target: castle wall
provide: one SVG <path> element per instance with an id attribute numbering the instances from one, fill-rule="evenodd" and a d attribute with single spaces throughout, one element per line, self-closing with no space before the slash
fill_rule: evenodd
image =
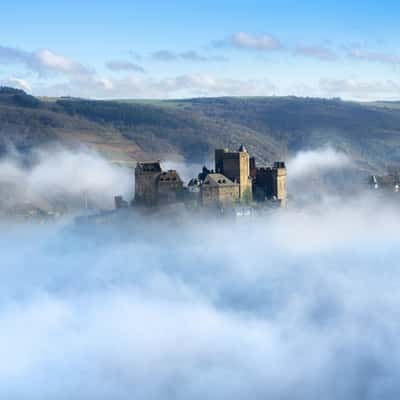
<path id="1" fill-rule="evenodd" d="M 269 167 L 265 168 L 257 168 L 256 171 L 256 181 L 255 179 L 253 190 L 256 196 L 259 200 L 263 200 L 265 198 L 274 198 L 277 200 L 284 202 L 287 198 L 286 185 L 286 168 L 284 162 L 276 162 L 272 168 Z"/>
<path id="2" fill-rule="evenodd" d="M 177 202 L 183 200 L 183 183 L 176 171 L 170 171 L 161 173 L 158 179 L 157 203 L 161 205 L 162 204 L 169 204 Z"/>
<path id="3" fill-rule="evenodd" d="M 275 195 L 274 184 L 275 186 L 274 179 L 274 174 L 272 168 L 257 168 L 256 173 L 256 179 L 254 185 L 254 190 L 257 194 L 260 200 L 264 200 L 264 198 L 271 198 Z"/>
<path id="4" fill-rule="evenodd" d="M 148 205 L 155 205 L 157 202 L 157 182 L 160 172 L 150 172 L 139 170 L 137 167 L 135 170 L 135 202 L 142 203 Z"/>
<path id="5" fill-rule="evenodd" d="M 152 206 L 172 203 L 183 200 L 183 183 L 178 174 L 175 170 L 163 171 L 162 170 L 159 162 L 147 162 L 143 163 L 138 163 L 135 169 L 135 202 L 148 206 Z"/>
<path id="6" fill-rule="evenodd" d="M 234 185 L 216 186 L 211 186 L 203 185 L 201 188 L 201 200 L 203 206 L 214 206 L 220 204 L 225 205 L 234 203 L 239 200 L 240 194 L 239 185 L 233 184 Z"/>

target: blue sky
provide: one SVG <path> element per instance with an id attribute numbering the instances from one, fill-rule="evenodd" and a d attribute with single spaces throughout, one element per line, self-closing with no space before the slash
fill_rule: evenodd
<path id="1" fill-rule="evenodd" d="M 231 95 L 290 95 L 336 97 L 361 100 L 382 99 L 398 99 L 400 89 L 400 51 L 398 43 L 400 6 L 398 2 L 390 0 L 374 1 L 326 1 L 302 0 L 194 1 L 100 1 L 3 0 L 1 7 L 3 17 L 0 26 L 0 83 L 20 87 L 39 95 L 68 95 L 101 98 L 162 98 Z"/>

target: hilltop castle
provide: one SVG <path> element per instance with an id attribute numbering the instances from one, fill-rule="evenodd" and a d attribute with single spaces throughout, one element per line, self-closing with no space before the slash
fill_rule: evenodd
<path id="1" fill-rule="evenodd" d="M 153 207 L 182 202 L 207 207 L 220 206 L 224 207 L 233 205 L 237 203 L 245 203 L 271 201 L 278 205 L 285 205 L 287 196 L 286 191 L 286 170 L 285 163 L 281 161 L 276 162 L 270 167 L 257 167 L 255 158 L 250 156 L 245 146 L 241 145 L 237 151 L 231 151 L 227 149 L 215 149 L 215 170 L 210 170 L 205 167 L 197 177 L 190 180 L 186 187 L 176 170 L 163 171 L 159 161 L 138 162 L 135 171 L 135 197 L 132 204 Z M 127 203 L 119 196 L 115 199 L 117 208 L 126 207 Z"/>

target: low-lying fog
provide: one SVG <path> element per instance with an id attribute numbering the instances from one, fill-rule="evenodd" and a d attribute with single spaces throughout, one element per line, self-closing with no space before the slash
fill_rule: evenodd
<path id="1" fill-rule="evenodd" d="M 354 198 L 326 195 L 320 201 L 261 218 L 235 221 L 203 220 L 158 221 L 132 214 L 132 220 L 116 226 L 93 225 L 82 230 L 63 223 L 40 226 L 3 224 L 0 228 L 1 273 L 0 286 L 0 398 L 9 399 L 285 399 L 397 399 L 400 388 L 399 374 L 400 352 L 398 311 L 400 307 L 399 235 L 400 209 L 394 204 L 364 193 L 355 194 Z M 343 155 L 338 155 L 338 164 L 306 160 L 313 168 L 341 168 Z M 303 179 L 309 172 L 304 163 L 296 166 L 298 179 Z M 75 179 L 59 177 L 72 186 L 80 179 L 78 170 Z M 113 190 L 121 183 L 110 181 Z"/>

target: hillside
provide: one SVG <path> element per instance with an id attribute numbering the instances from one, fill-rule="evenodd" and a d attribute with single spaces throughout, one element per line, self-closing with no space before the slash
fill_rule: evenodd
<path id="1" fill-rule="evenodd" d="M 400 163 L 400 108 L 397 103 L 360 103 L 312 98 L 280 97 L 252 98 L 206 98 L 186 100 L 162 101 L 97 101 L 71 98 L 39 99 L 14 89 L 2 88 L 0 92 L 0 149 L 3 153 L 11 144 L 21 151 L 28 152 L 33 148 L 52 143 L 62 143 L 72 146 L 82 143 L 95 148 L 114 161 L 132 161 L 145 158 L 178 159 L 199 162 L 207 161 L 215 147 L 235 147 L 244 142 L 251 152 L 264 161 L 287 157 L 300 150 L 314 148 L 329 144 L 349 154 L 357 163 L 360 169 L 370 170 L 383 169 L 388 165 Z"/>

